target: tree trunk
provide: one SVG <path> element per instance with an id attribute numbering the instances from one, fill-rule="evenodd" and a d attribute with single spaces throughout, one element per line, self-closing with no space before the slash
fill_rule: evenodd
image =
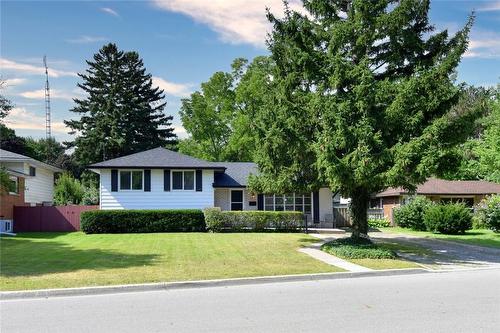
<path id="1" fill-rule="evenodd" d="M 359 188 L 352 192 L 351 198 L 350 209 L 352 221 L 352 238 L 360 238 L 368 234 L 368 228 L 367 213 L 370 194 L 368 190 L 364 188 Z"/>

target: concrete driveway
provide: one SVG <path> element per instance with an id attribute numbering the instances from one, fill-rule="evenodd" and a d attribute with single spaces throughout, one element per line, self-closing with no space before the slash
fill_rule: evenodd
<path id="1" fill-rule="evenodd" d="M 421 237 L 403 234 L 392 234 L 380 232 L 374 232 L 369 235 L 375 241 L 394 241 L 402 244 L 415 245 L 430 250 L 431 255 L 401 254 L 400 255 L 425 266 L 432 269 L 455 269 L 478 268 L 489 268 L 500 267 L 500 249 L 473 245 Z"/>

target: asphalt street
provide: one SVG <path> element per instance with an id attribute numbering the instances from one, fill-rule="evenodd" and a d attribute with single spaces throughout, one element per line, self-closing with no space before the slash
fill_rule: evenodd
<path id="1" fill-rule="evenodd" d="M 246 332 L 498 332 L 500 327 L 500 269 L 442 272 L 413 275 L 370 277 L 316 281 L 273 283 L 253 285 L 175 290 L 37 299 L 7 300 L 0 302 L 1 332 Z"/>

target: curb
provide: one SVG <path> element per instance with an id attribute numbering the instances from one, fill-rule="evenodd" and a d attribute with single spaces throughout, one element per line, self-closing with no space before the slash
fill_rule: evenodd
<path id="1" fill-rule="evenodd" d="M 12 291 L 0 292 L 0 300 L 8 300 L 75 296 L 98 295 L 150 291 L 186 289 L 248 285 L 271 283 L 329 280 L 381 276 L 410 275 L 415 274 L 430 273 L 431 271 L 419 268 L 413 269 L 397 269 L 362 272 L 350 272 L 328 273 L 308 274 L 259 277 L 211 280 L 171 282 L 106 286 L 74 288 L 52 289 L 47 289 L 28 291 Z"/>

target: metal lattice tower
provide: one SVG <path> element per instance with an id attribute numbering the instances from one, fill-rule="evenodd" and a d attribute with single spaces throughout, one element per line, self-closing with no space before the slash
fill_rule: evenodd
<path id="1" fill-rule="evenodd" d="M 46 137 L 48 140 L 51 136 L 51 116 L 50 97 L 49 78 L 48 73 L 48 69 L 46 57 L 44 55 L 43 60 L 45 68 L 46 79 L 45 90 L 45 101 L 46 129 Z"/>

